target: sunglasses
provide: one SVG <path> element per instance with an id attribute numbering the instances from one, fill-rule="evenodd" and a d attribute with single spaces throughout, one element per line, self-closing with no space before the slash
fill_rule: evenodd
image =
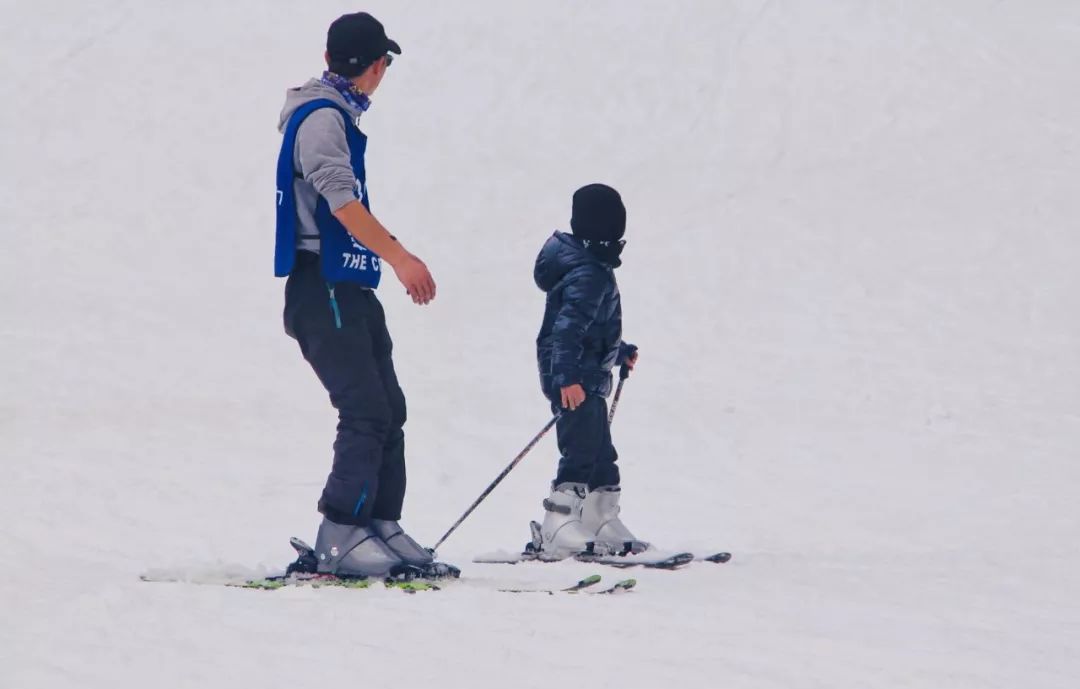
<path id="1" fill-rule="evenodd" d="M 625 248 L 626 242 L 625 238 L 621 240 L 582 240 L 585 247 L 595 246 L 604 247 L 616 246 Z"/>
<path id="2" fill-rule="evenodd" d="M 385 55 L 386 61 L 386 67 L 389 67 L 393 62 L 394 58 L 392 53 L 388 53 Z"/>

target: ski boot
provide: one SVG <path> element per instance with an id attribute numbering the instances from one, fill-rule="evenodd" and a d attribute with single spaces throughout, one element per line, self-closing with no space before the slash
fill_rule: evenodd
<path id="1" fill-rule="evenodd" d="M 649 543 L 638 540 L 619 518 L 620 508 L 619 504 L 621 491 L 619 486 L 603 486 L 589 492 L 582 505 L 581 519 L 584 529 L 589 535 L 588 540 L 595 542 L 591 552 L 602 554 L 624 555 L 643 552 L 649 548 Z"/>
<path id="2" fill-rule="evenodd" d="M 384 577 L 397 576 L 411 569 L 378 535 L 373 528 L 339 524 L 324 518 L 318 532 L 314 551 L 317 562 L 317 572 L 321 574 L 331 574 L 341 577 Z"/>
<path id="3" fill-rule="evenodd" d="M 456 578 L 460 576 L 460 569 L 448 564 L 434 561 L 434 552 L 421 546 L 404 531 L 397 521 L 372 519 L 372 529 L 404 563 L 412 568 L 416 577 L 426 579 L 435 579 Z"/>
<path id="4" fill-rule="evenodd" d="M 433 563 L 432 554 L 419 545 L 415 540 L 405 533 L 397 521 L 373 519 L 371 524 L 374 531 L 399 558 L 407 564 L 421 567 Z"/>
<path id="5" fill-rule="evenodd" d="M 588 492 L 585 484 L 575 483 L 563 483 L 554 487 L 549 497 L 543 501 L 545 516 L 539 531 L 538 558 L 546 560 L 560 560 L 589 550 L 593 535 L 582 526 L 582 506 Z"/>

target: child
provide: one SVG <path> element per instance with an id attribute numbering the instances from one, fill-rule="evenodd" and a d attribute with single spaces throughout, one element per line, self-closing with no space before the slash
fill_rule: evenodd
<path id="1" fill-rule="evenodd" d="M 550 496 L 543 501 L 545 512 L 539 548 L 545 559 L 561 559 L 585 550 L 589 542 L 595 543 L 595 552 L 640 552 L 646 548 L 619 519 L 620 477 L 616 461 L 618 456 L 611 440 L 606 399 L 612 392 L 612 367 L 625 365 L 632 369 L 637 359 L 636 347 L 622 341 L 621 301 L 613 270 L 621 265 L 626 212 L 618 191 L 603 184 L 592 184 L 575 191 L 572 204 L 571 235 L 556 231 L 540 251 L 534 270 L 535 282 L 547 295 L 544 318 L 536 345 L 542 389 L 559 418 L 556 427 L 561 458 Z"/>

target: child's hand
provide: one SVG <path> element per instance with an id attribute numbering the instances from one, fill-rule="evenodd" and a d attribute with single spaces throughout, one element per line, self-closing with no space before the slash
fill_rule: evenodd
<path id="1" fill-rule="evenodd" d="M 633 371 L 638 360 L 639 354 L 636 348 L 631 355 L 627 359 L 625 365 L 629 370 Z"/>
<path id="2" fill-rule="evenodd" d="M 567 408 L 571 411 L 575 411 L 586 399 L 586 394 L 583 388 L 579 383 L 561 388 L 561 400 L 563 408 Z"/>

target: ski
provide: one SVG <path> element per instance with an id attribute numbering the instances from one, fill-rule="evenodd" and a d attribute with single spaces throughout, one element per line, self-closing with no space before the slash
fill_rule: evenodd
<path id="1" fill-rule="evenodd" d="M 330 575 L 310 575 L 295 574 L 291 575 L 273 576 L 237 582 L 225 583 L 226 587 L 265 590 L 275 590 L 292 586 L 307 586 L 312 588 L 331 587 L 364 589 L 370 587 L 372 583 L 369 579 L 346 580 Z"/>
<path id="2" fill-rule="evenodd" d="M 692 553 L 686 552 L 669 555 L 652 560 L 648 559 L 651 551 L 643 551 L 642 553 L 619 555 L 598 555 L 591 553 L 582 553 L 574 557 L 579 561 L 610 565 L 623 568 L 637 566 L 642 566 L 648 568 L 671 569 L 680 567 L 691 562 L 706 562 L 718 564 L 728 563 L 732 558 L 732 553 L 721 551 L 705 556 L 697 556 Z"/>
<path id="3" fill-rule="evenodd" d="M 261 590 L 274 590 L 290 587 L 367 589 L 380 582 L 387 588 L 394 588 L 410 593 L 441 589 L 433 582 L 456 578 L 460 577 L 460 569 L 446 563 L 434 562 L 421 566 L 400 564 L 392 569 L 390 575 L 382 579 L 359 576 L 336 575 L 318 572 L 318 562 L 313 548 L 302 540 L 294 537 L 290 539 L 290 544 L 297 553 L 297 559 L 288 566 L 283 574 L 242 579 L 238 577 L 220 576 L 203 577 L 203 581 L 147 573 L 140 576 L 141 581 L 172 581 L 223 585 L 228 587 Z"/>
<path id="4" fill-rule="evenodd" d="M 612 586 L 604 590 L 593 592 L 588 592 L 592 595 L 617 594 L 629 591 L 635 587 L 637 583 L 636 579 L 630 578 L 618 581 Z"/>
<path id="5" fill-rule="evenodd" d="M 481 554 L 473 557 L 472 562 L 478 564 L 517 564 L 523 562 L 529 562 L 539 560 L 533 553 L 513 553 L 506 551 L 496 551 L 494 552 Z"/>
<path id="6" fill-rule="evenodd" d="M 697 557 L 691 552 L 663 552 L 643 542 L 626 541 L 619 551 L 595 551 L 593 543 L 589 543 L 586 551 L 570 556 L 578 561 L 622 568 L 639 566 L 652 569 L 669 570 L 677 569 L 694 561 L 725 563 L 731 560 L 731 554 L 725 551 L 719 551 L 704 557 Z M 514 564 L 531 561 L 546 562 L 556 562 L 567 558 L 554 558 L 542 551 L 541 526 L 537 521 L 530 522 L 531 538 L 522 551 L 517 553 L 502 551 L 479 555 L 473 558 L 473 562 L 484 564 Z"/>
<path id="7" fill-rule="evenodd" d="M 598 555 L 590 553 L 581 553 L 573 557 L 578 561 L 594 564 L 600 564 L 620 568 L 641 567 L 653 569 L 670 570 L 676 569 L 694 561 L 694 554 L 685 552 L 669 555 L 659 558 L 649 555 L 647 551 L 645 553 L 633 554 L 623 556 L 613 555 Z"/>
<path id="8" fill-rule="evenodd" d="M 587 590 L 601 581 L 602 577 L 598 575 L 592 575 L 581 580 L 571 587 L 560 589 L 499 589 L 500 592 L 513 593 L 539 593 L 553 595 L 560 593 L 574 594 L 583 593 L 590 595 L 608 595 L 626 592 L 634 588 L 637 584 L 637 580 L 632 578 L 619 580 L 610 587 L 597 591 Z"/>
<path id="9" fill-rule="evenodd" d="M 600 555 L 592 553 L 581 553 L 566 559 L 618 568 L 641 567 L 653 569 L 670 570 L 679 568 L 695 560 L 693 553 L 682 553 L 659 555 L 653 555 L 647 552 L 623 556 L 615 555 Z M 512 554 L 500 552 L 479 555 L 473 558 L 473 562 L 479 564 L 517 564 L 523 562 L 538 562 L 547 563 L 563 561 L 559 559 L 546 559 L 536 552 L 527 551 L 519 554 Z"/>
<path id="10" fill-rule="evenodd" d="M 289 587 L 369 589 L 380 581 L 367 578 L 340 577 L 328 574 L 294 574 L 264 578 L 224 584 L 229 587 L 262 590 L 276 590 Z M 401 580 L 387 579 L 381 581 L 384 587 L 401 590 L 407 593 L 415 593 L 421 591 L 439 591 L 440 587 L 428 581 L 418 580 Z"/>
<path id="11" fill-rule="evenodd" d="M 623 568 L 638 566 L 655 569 L 677 569 L 693 561 L 721 564 L 729 562 L 732 558 L 732 554 L 725 551 L 719 551 L 710 555 L 698 557 L 689 552 L 660 554 L 653 550 L 646 550 L 640 553 L 629 553 L 625 555 L 584 552 L 572 557 L 579 561 Z M 562 559 L 544 557 L 543 553 L 527 546 L 524 552 L 496 551 L 475 556 L 472 561 L 478 564 L 517 564 L 523 562 L 558 562 Z"/>
<path id="12" fill-rule="evenodd" d="M 553 595 L 557 593 L 578 593 L 600 582 L 603 577 L 594 574 L 584 578 L 572 586 L 561 589 L 497 589 L 501 592 L 510 593 L 545 593 L 549 595 Z"/>

